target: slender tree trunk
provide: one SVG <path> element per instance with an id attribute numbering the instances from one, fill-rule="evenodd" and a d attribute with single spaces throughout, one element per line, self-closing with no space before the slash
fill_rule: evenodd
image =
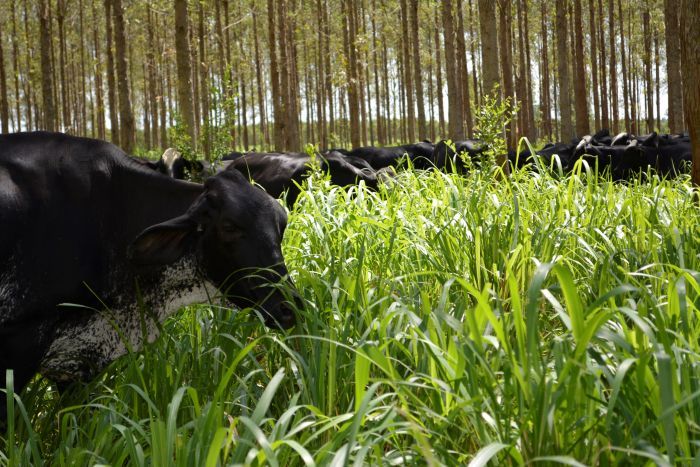
<path id="1" fill-rule="evenodd" d="M 291 77 L 289 91 L 291 107 L 288 113 L 288 118 L 291 123 L 290 131 L 288 135 L 289 145 L 292 150 L 300 150 L 301 146 L 301 142 L 300 137 L 301 133 L 300 110 L 300 85 L 298 65 L 298 55 L 297 42 L 295 38 L 296 24 L 296 17 L 295 4 L 289 2 L 285 4 L 287 7 L 292 4 L 292 10 L 285 18 L 288 48 L 287 65 L 291 73 Z"/>
<path id="2" fill-rule="evenodd" d="M 611 108 L 612 122 L 611 126 L 616 134 L 619 130 L 619 125 L 620 121 L 619 114 L 619 103 L 617 79 L 617 67 L 616 58 L 617 54 L 615 38 L 614 13 L 614 4 L 615 0 L 608 0 L 609 35 L 610 47 L 609 53 L 610 61 L 610 71 Z"/>
<path id="3" fill-rule="evenodd" d="M 410 53 L 411 39 L 409 32 L 409 14 L 407 4 L 407 0 L 400 0 L 402 34 L 399 38 L 401 43 L 403 70 L 403 82 L 405 89 L 405 104 L 407 112 L 404 114 L 407 132 L 407 139 L 412 142 L 415 141 L 416 129 L 415 104 L 414 99 L 414 89 L 413 76 L 411 70 L 411 57 Z"/>
<path id="4" fill-rule="evenodd" d="M 517 67 L 514 63 L 514 70 L 516 70 L 516 78 L 515 87 L 517 98 L 520 104 L 520 109 L 517 116 L 518 127 L 516 137 L 530 137 L 527 130 L 528 122 L 528 106 L 527 85 L 526 70 L 529 66 L 525 60 L 525 39 L 524 35 L 522 3 L 521 0 L 515 0 L 517 28 L 513 29 L 513 47 L 514 51 L 517 55 Z"/>
<path id="5" fill-rule="evenodd" d="M 325 50 L 324 77 L 326 90 L 325 94 L 328 102 L 329 133 L 334 136 L 336 131 L 335 126 L 334 97 L 331 77 L 331 62 L 330 58 L 331 54 L 330 49 L 330 39 L 331 35 L 330 26 L 330 15 L 328 5 L 328 0 L 323 0 L 324 20 L 323 25 L 324 34 Z"/>
<path id="6" fill-rule="evenodd" d="M 525 0 L 517 0 L 518 39 L 519 65 L 519 93 L 521 101 L 521 127 L 518 136 L 525 136 L 531 139 L 534 137 L 533 130 L 534 124 L 532 120 L 533 116 L 530 87 L 530 75 L 529 46 L 526 46 L 527 42 L 525 37 L 527 33 L 525 27 L 526 22 L 524 15 L 527 11 L 527 6 Z"/>
<path id="7" fill-rule="evenodd" d="M 16 22 L 15 7 L 12 10 L 12 34 L 13 56 L 13 69 L 14 79 L 15 101 L 15 106 L 16 124 L 13 131 L 21 131 L 22 125 L 22 120 L 20 100 L 19 57 L 18 45 L 19 37 L 17 31 Z"/>
<path id="8" fill-rule="evenodd" d="M 424 94 L 422 80 L 422 75 L 423 71 L 421 66 L 420 55 L 419 29 L 418 12 L 418 0 L 410 0 L 410 8 L 409 15 L 411 27 L 411 39 L 413 50 L 413 64 L 414 70 L 415 90 L 418 118 L 418 138 L 422 140 L 428 137 L 428 131 L 426 123 L 424 100 Z"/>
<path id="9" fill-rule="evenodd" d="M 472 77 L 474 97 L 474 102 L 475 106 L 479 106 L 481 101 L 480 99 L 479 86 L 477 74 L 478 65 L 475 44 L 477 43 L 478 39 L 474 30 L 474 19 L 476 16 L 473 10 L 473 0 L 468 0 L 469 4 L 469 16 L 470 20 L 468 20 L 470 41 L 469 44 L 470 55 L 472 66 Z"/>
<path id="10" fill-rule="evenodd" d="M 195 126 L 195 118 L 193 106 L 193 90 L 191 78 L 192 74 L 190 63 L 191 52 L 190 51 L 190 43 L 188 39 L 188 13 L 186 0 L 174 0 L 175 18 L 175 44 L 177 71 L 177 88 L 180 118 L 191 140 L 191 144 L 195 147 L 196 143 Z"/>
<path id="11" fill-rule="evenodd" d="M 112 23 L 113 25 L 112 4 L 112 0 L 104 0 L 105 12 L 106 36 L 107 71 L 108 93 L 108 99 L 111 135 L 111 140 L 116 145 L 120 145 L 120 135 L 117 108 L 117 96 L 114 70 L 115 70 L 112 40 L 113 40 Z"/>
<path id="12" fill-rule="evenodd" d="M 86 90 L 85 52 L 85 41 L 80 39 L 79 44 L 80 74 L 80 83 L 81 91 L 80 95 L 81 135 L 87 135 L 87 98 L 89 93 Z M 79 31 L 80 37 L 86 37 L 84 29 L 84 7 L 83 0 L 79 0 L 78 8 L 79 10 Z M 93 137 L 94 135 L 94 127 L 93 129 Z"/>
<path id="13" fill-rule="evenodd" d="M 94 75 L 96 98 L 96 112 L 97 137 L 104 140 L 106 137 L 106 126 L 105 111 L 102 64 L 102 57 L 100 47 L 100 43 L 98 21 L 96 6 L 95 2 L 91 2 L 91 6 L 93 25 L 94 66 Z"/>
<path id="14" fill-rule="evenodd" d="M 263 134 L 264 144 L 269 146 L 269 134 L 268 129 L 264 95 L 265 89 L 263 81 L 262 67 L 261 64 L 262 60 L 260 56 L 257 21 L 257 12 L 253 14 L 253 23 L 254 35 L 253 33 L 255 58 L 257 91 L 260 119 L 261 131 Z"/>
<path id="15" fill-rule="evenodd" d="M 620 38 L 621 42 L 620 45 L 622 68 L 623 92 L 624 111 L 625 119 L 625 131 L 629 131 L 631 123 L 630 112 L 630 103 L 628 79 L 628 74 L 626 53 L 625 38 L 623 13 L 621 0 L 618 0 L 618 5 L 620 33 Z"/>
<path id="16" fill-rule="evenodd" d="M 607 79 L 606 68 L 606 49 L 602 0 L 597 0 L 598 22 L 598 50 L 599 54 L 598 59 L 598 73 L 601 89 L 600 95 L 601 115 L 601 120 L 602 128 L 610 129 L 610 122 L 609 103 Z"/>
<path id="17" fill-rule="evenodd" d="M 367 81 L 366 77 L 367 69 L 366 55 L 364 60 L 361 58 L 364 54 L 361 47 L 357 47 L 355 52 L 358 65 L 358 86 L 360 105 L 361 128 L 363 145 L 369 145 L 371 140 L 368 140 L 368 124 L 371 128 L 371 116 L 367 111 L 365 91 Z M 363 17 L 361 13 L 363 0 L 360 2 L 353 2 L 353 13 L 356 35 L 366 38 Z"/>
<path id="18" fill-rule="evenodd" d="M 40 7 L 40 36 L 42 87 L 43 109 L 43 126 L 46 131 L 55 131 L 55 110 L 53 88 L 51 64 L 51 55 L 50 9 L 50 0 L 41 0 Z"/>
<path id="19" fill-rule="evenodd" d="M 199 141 L 201 118 L 201 93 L 199 81 L 199 68 L 198 63 L 200 63 L 198 49 L 195 39 L 195 28 L 194 21 L 188 12 L 187 35 L 187 40 L 190 51 L 189 61 L 191 70 L 190 76 L 191 86 L 191 97 L 194 117 L 193 120 L 194 145 L 198 147 Z"/>
<path id="20" fill-rule="evenodd" d="M 442 0 L 442 10 L 445 44 L 445 57 L 448 93 L 449 137 L 454 140 L 461 140 L 465 138 L 463 122 L 461 87 L 458 81 L 457 59 L 454 46 L 455 42 L 455 31 L 452 0 Z"/>
<path id="21" fill-rule="evenodd" d="M 566 0 L 556 0 L 556 7 L 557 54 L 559 81 L 559 104 L 561 128 L 561 140 L 567 141 L 574 136 L 574 131 L 571 112 L 570 85 L 568 57 L 569 53 L 567 43 L 567 20 L 566 13 L 567 9 Z"/>
<path id="22" fill-rule="evenodd" d="M 206 51 L 206 34 L 204 16 L 203 2 L 199 2 L 198 11 L 198 35 L 199 57 L 199 66 L 202 113 L 203 131 L 199 134 L 204 136 L 203 141 L 205 160 L 211 161 L 211 144 L 209 114 L 209 93 L 208 70 Z"/>
<path id="23" fill-rule="evenodd" d="M 439 125 L 439 133 L 443 139 L 446 136 L 445 131 L 444 104 L 443 106 L 443 92 L 444 88 L 443 84 L 441 59 L 442 49 L 440 45 L 440 32 L 439 23 L 440 25 L 438 5 L 435 6 L 435 25 L 434 29 L 435 45 L 434 54 L 436 62 L 436 70 L 438 111 Z"/>
<path id="24" fill-rule="evenodd" d="M 154 53 L 155 49 L 155 35 L 153 29 L 155 25 L 152 19 L 152 12 L 150 7 L 147 7 L 147 21 L 148 49 L 146 55 L 146 59 L 148 86 L 148 94 L 144 97 L 144 101 L 148 100 L 148 106 L 150 110 L 151 135 L 150 137 L 152 146 L 156 148 L 159 144 L 158 142 L 159 134 L 159 123 L 158 102 L 156 84 L 156 66 Z"/>
<path id="25" fill-rule="evenodd" d="M 655 122 L 654 119 L 654 111 L 652 71 L 653 64 L 652 59 L 652 35 L 650 25 L 650 17 L 649 6 L 647 5 L 643 7 L 643 32 L 645 55 L 644 67 L 645 65 L 646 105 L 647 129 L 648 133 L 653 131 Z"/>
<path id="26" fill-rule="evenodd" d="M 385 101 L 387 139 L 386 143 L 390 144 L 394 139 L 392 116 L 389 81 L 388 62 L 388 53 L 386 43 L 385 41 L 383 44 L 382 56 L 384 93 Z"/>
<path id="27" fill-rule="evenodd" d="M 575 73 L 574 85 L 576 118 L 576 131 L 579 136 L 588 135 L 590 128 L 588 110 L 588 103 L 586 85 L 585 57 L 584 53 L 582 28 L 583 22 L 581 0 L 574 0 L 574 24 L 579 26 L 575 28 L 575 48 L 576 50 L 574 67 Z"/>
<path id="28" fill-rule="evenodd" d="M 495 7 L 496 3 L 492 0 L 478 0 L 480 33 L 481 41 L 481 49 L 482 77 L 484 94 L 491 94 L 495 85 L 496 87 L 500 82 L 500 76 L 498 62 L 495 58 L 499 56 L 496 32 L 496 24 Z"/>
<path id="29" fill-rule="evenodd" d="M 700 186 L 700 68 L 698 64 L 700 60 L 700 17 L 697 13 L 697 3 L 693 0 L 681 0 L 681 48 L 683 83 L 683 94 L 685 118 L 688 125 L 692 147 L 692 180 L 695 187 Z"/>
<path id="30" fill-rule="evenodd" d="M 679 22 L 679 12 L 680 0 L 664 0 L 665 31 L 666 45 L 666 62 L 668 86 L 668 115 L 669 131 L 672 133 L 679 133 L 683 131 L 685 127 L 683 122 L 684 118 L 682 91 L 680 47 L 681 40 Z"/>
<path id="31" fill-rule="evenodd" d="M 372 48 L 374 77 L 375 99 L 375 106 L 377 127 L 378 145 L 386 145 L 386 128 L 385 130 L 386 121 L 382 119 L 381 110 L 381 96 L 379 76 L 380 71 L 378 63 L 378 50 L 376 26 L 376 19 L 375 17 L 377 13 L 376 0 L 372 0 L 372 11 L 370 15 L 372 31 Z"/>
<path id="32" fill-rule="evenodd" d="M 529 8 L 527 0 L 521 0 L 523 12 L 523 24 L 521 25 L 522 33 L 525 39 L 525 63 L 527 64 L 525 67 L 526 92 L 527 98 L 527 106 L 526 110 L 528 115 L 526 129 L 526 134 L 533 140 L 538 139 L 537 128 L 535 121 L 534 100 L 532 78 L 531 72 L 529 64 L 532 63 L 531 58 L 530 40 L 528 27 L 529 23 Z"/>
<path id="33" fill-rule="evenodd" d="M 23 24 L 25 44 L 28 50 L 25 56 L 25 70 L 27 70 L 27 75 L 24 80 L 25 87 L 24 90 L 26 102 L 27 114 L 27 130 L 39 128 L 40 124 L 40 118 L 37 110 L 38 104 L 34 96 L 31 80 L 32 76 L 31 69 L 31 64 L 34 54 L 33 41 L 30 40 L 28 2 L 30 0 L 23 0 Z"/>
<path id="34" fill-rule="evenodd" d="M 553 135 L 551 116 L 550 83 L 550 72 L 548 42 L 548 33 L 549 29 L 547 19 L 548 15 L 547 6 L 547 2 L 541 2 L 541 17 L 542 39 L 542 84 L 541 103 L 543 124 L 544 136 L 550 139 Z"/>
<path id="35" fill-rule="evenodd" d="M 360 34 L 356 10 L 357 2 L 351 1 L 346 1 L 345 6 L 347 33 L 346 37 L 347 41 L 345 46 L 348 59 L 347 63 L 353 70 L 348 69 L 348 83 L 347 92 L 350 123 L 350 139 L 353 147 L 358 147 L 366 144 L 365 134 L 362 116 L 363 116 L 362 82 L 359 55 L 359 50 L 357 46 L 357 41 Z"/>
<path id="36" fill-rule="evenodd" d="M 270 64 L 271 83 L 274 118 L 274 149 L 281 152 L 284 148 L 284 131 L 280 91 L 280 79 L 278 69 L 278 63 L 276 41 L 275 15 L 274 0 L 268 0 L 268 25 Z"/>
<path id="37" fill-rule="evenodd" d="M 66 52 L 65 20 L 65 12 L 66 6 L 64 0 L 57 0 L 56 7 L 56 16 L 59 36 L 58 40 L 59 54 L 59 63 L 58 70 L 60 78 L 61 99 L 60 99 L 62 123 L 59 127 L 63 127 L 64 131 L 70 132 L 78 128 L 71 128 L 71 115 L 70 111 L 71 97 L 70 89 L 67 75 L 68 69 L 65 58 Z"/>
<path id="38" fill-rule="evenodd" d="M 115 48 L 117 75 L 117 83 L 119 90 L 120 137 L 120 142 L 123 150 L 127 153 L 132 153 L 135 145 L 135 127 L 129 88 L 127 63 L 126 54 L 126 33 L 121 0 L 113 0 L 114 23 L 115 35 Z"/>
<path id="39" fill-rule="evenodd" d="M 464 122 L 463 123 L 465 136 L 470 134 L 473 126 L 469 88 L 469 82 L 467 62 L 467 52 L 464 37 L 465 31 L 462 11 L 461 0 L 456 3 L 456 13 L 458 21 L 456 36 L 456 46 L 458 58 L 458 83 L 461 87 L 461 92 L 463 115 Z"/>
<path id="40" fill-rule="evenodd" d="M 0 36 L 0 133 L 9 133 L 9 108 L 7 86 L 7 79 L 5 69 L 5 64 L 3 46 L 3 38 L 1 33 Z"/>
<path id="41" fill-rule="evenodd" d="M 144 106 L 143 111 L 144 145 L 146 149 L 152 149 L 151 134 L 150 114 L 149 99 L 147 98 L 148 94 L 148 73 L 147 66 L 146 62 L 143 62 L 143 100 Z"/>
<path id="42" fill-rule="evenodd" d="M 589 0 L 588 3 L 589 8 L 590 46 L 590 55 L 591 67 L 593 98 L 594 122 L 594 129 L 597 130 L 601 129 L 601 106 L 599 94 L 599 84 L 598 79 L 599 73 L 597 59 L 597 25 L 595 19 L 595 0 Z"/>
<path id="43" fill-rule="evenodd" d="M 504 98 L 510 98 L 511 102 L 515 102 L 515 97 L 513 75 L 512 42 L 511 36 L 512 32 L 512 21 L 511 0 L 498 0 L 499 14 L 499 42 L 501 45 L 499 51 L 501 70 L 503 82 L 503 94 Z M 517 136 L 515 129 L 515 121 L 511 121 L 506 128 L 505 140 L 509 148 L 515 147 L 515 139 Z"/>
<path id="44" fill-rule="evenodd" d="M 656 94 L 655 93 L 656 100 L 656 127 L 659 132 L 662 132 L 661 125 L 660 98 L 660 65 L 659 42 L 659 32 L 657 28 L 655 28 L 654 35 L 654 51 L 655 73 L 655 86 Z"/>

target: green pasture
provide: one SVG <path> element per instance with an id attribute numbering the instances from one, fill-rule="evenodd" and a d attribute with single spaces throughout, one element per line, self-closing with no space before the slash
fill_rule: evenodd
<path id="1" fill-rule="evenodd" d="M 487 170 L 466 175 L 404 171 L 378 192 L 333 187 L 321 177 L 313 176 L 290 216 L 284 244 L 285 259 L 306 305 L 299 312 L 299 326 L 286 333 L 268 332 L 252 310 L 233 311 L 218 302 L 187 308 L 165 324 L 162 337 L 143 351 L 118 360 L 90 385 L 69 390 L 59 397 L 50 384 L 38 377 L 9 408 L 13 416 L 7 434 L 0 439 L 0 465 L 152 465 L 156 466 L 279 465 L 384 465 L 669 464 L 700 465 L 700 210 L 687 179 L 664 181 L 648 174 L 629 184 L 612 183 L 580 167 L 572 176 L 560 177 L 524 171 L 504 179 Z"/>

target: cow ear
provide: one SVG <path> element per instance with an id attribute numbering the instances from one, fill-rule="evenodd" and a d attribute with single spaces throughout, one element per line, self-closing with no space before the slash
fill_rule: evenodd
<path id="1" fill-rule="evenodd" d="M 197 223 L 187 214 L 150 227 L 143 231 L 129 246 L 128 255 L 133 264 L 144 266 L 159 266 L 171 264 L 186 254 L 192 247 L 197 238 Z"/>
<path id="2" fill-rule="evenodd" d="M 643 146 L 652 147 L 654 147 L 658 145 L 658 133 L 654 132 L 652 132 L 649 136 L 643 143 Z"/>

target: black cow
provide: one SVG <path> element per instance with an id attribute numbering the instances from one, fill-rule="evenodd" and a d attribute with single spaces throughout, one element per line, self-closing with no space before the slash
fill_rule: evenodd
<path id="1" fill-rule="evenodd" d="M 299 186 L 310 173 L 312 161 L 309 155 L 301 153 L 249 153 L 230 162 L 226 170 L 238 170 L 262 187 L 267 193 L 274 197 L 279 197 L 287 190 L 287 203 L 291 208 L 300 194 Z M 361 179 L 369 188 L 376 189 L 378 184 L 377 173 L 362 159 L 351 156 L 344 156 L 340 153 L 332 152 L 322 156 L 317 154 L 316 159 L 320 170 L 328 172 L 332 183 L 339 186 L 348 186 L 357 184 Z"/>
<path id="2" fill-rule="evenodd" d="M 185 159 L 180 152 L 173 148 L 168 148 L 156 163 L 146 162 L 148 166 L 172 178 L 181 180 L 190 179 L 199 179 L 202 175 L 206 175 L 205 166 L 201 161 Z"/>
<path id="3" fill-rule="evenodd" d="M 348 154 L 348 156 L 360 158 L 368 162 L 374 170 L 379 170 L 390 166 L 397 167 L 405 156 L 412 162 L 414 167 L 418 169 L 426 169 L 433 166 L 433 153 L 435 149 L 435 145 L 427 140 L 419 143 L 400 146 L 386 147 L 362 147 L 351 150 Z"/>
<path id="4" fill-rule="evenodd" d="M 150 341 L 158 334 L 158 323 L 185 304 L 204 301 L 218 290 L 239 307 L 258 305 L 269 326 L 288 328 L 296 322 L 292 306 L 274 282 L 285 281 L 293 291 L 279 246 L 286 224 L 286 212 L 273 198 L 253 187 L 241 173 L 233 170 L 218 173 L 203 185 L 168 178 L 132 160 L 117 147 L 106 142 L 54 133 L 36 132 L 0 135 L 0 387 L 5 388 L 5 370 L 14 369 L 15 388 L 20 390 L 37 371 L 60 384 L 88 380 L 128 349 L 111 323 L 116 324 L 123 336 L 137 350 L 146 338 Z M 151 314 L 140 314 L 135 281 L 138 285 L 139 300 Z M 0 400 L 0 411 L 5 410 L 5 399 Z"/>
<path id="5" fill-rule="evenodd" d="M 456 141 L 449 145 L 446 140 L 440 141 L 435 147 L 431 160 L 432 165 L 437 168 L 443 170 L 455 170 L 459 172 L 465 171 L 470 165 L 478 168 L 485 156 L 488 147 L 483 141 L 471 139 L 460 141 Z M 470 161 L 469 163 L 465 162 L 467 157 Z"/>

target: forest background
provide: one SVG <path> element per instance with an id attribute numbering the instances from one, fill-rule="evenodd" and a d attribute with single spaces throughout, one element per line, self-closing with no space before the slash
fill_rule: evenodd
<path id="1" fill-rule="evenodd" d="M 683 132 L 686 128 L 683 115 L 680 0 L 242 0 L 158 0 L 18 0 L 0 2 L 0 123 L 2 132 L 40 129 L 60 131 L 110 140 L 132 154 L 174 146 L 190 148 L 210 159 L 234 149 L 301 150 L 306 142 L 328 147 L 394 143 L 443 138 L 461 139 L 474 134 L 474 111 L 496 84 L 520 109 L 510 126 L 509 146 L 514 147 L 516 134 L 535 140 L 565 140 L 607 127 L 611 132 Z"/>

